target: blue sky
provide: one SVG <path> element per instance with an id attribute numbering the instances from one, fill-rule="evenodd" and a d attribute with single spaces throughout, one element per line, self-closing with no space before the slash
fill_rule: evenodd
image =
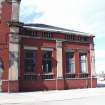
<path id="1" fill-rule="evenodd" d="M 103 70 L 105 73 L 105 0 L 22 0 L 20 10 L 20 21 L 27 23 L 42 23 L 57 26 L 75 30 L 80 31 L 87 32 L 92 34 L 96 36 L 95 39 L 95 56 L 96 60 L 95 65 L 96 63 L 96 68 L 95 68 L 97 73 L 101 73 Z"/>

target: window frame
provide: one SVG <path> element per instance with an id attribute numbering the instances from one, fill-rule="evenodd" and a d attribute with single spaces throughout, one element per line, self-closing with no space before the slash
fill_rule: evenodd
<path id="1" fill-rule="evenodd" d="M 88 73 L 88 62 L 87 53 L 85 52 L 80 52 L 79 55 L 80 67 L 80 73 Z M 83 57 L 85 58 L 80 58 Z M 84 68 L 85 68 L 85 69 L 84 70 Z"/>
<path id="2" fill-rule="evenodd" d="M 35 50 L 34 49 L 24 49 L 24 71 L 25 73 L 32 73 L 35 72 L 35 69 L 36 69 L 36 61 L 35 61 L 35 57 L 36 55 L 35 55 Z M 30 70 L 30 71 L 26 70 L 26 68 L 25 68 L 26 66 L 25 65 L 27 65 L 27 64 L 25 64 L 26 62 L 33 61 L 33 64 L 30 65 L 32 67 L 33 70 Z M 27 58 L 25 57 L 25 51 L 30 51 L 33 52 L 33 56 L 31 58 L 30 57 Z M 31 48 L 31 47 L 30 47 Z M 32 66 L 33 66 L 33 67 Z"/>
<path id="3" fill-rule="evenodd" d="M 67 74 L 75 74 L 75 53 L 71 51 L 68 52 L 66 52 L 66 72 Z M 71 54 L 73 54 L 73 57 L 72 58 L 67 58 L 70 57 Z M 70 54 L 67 56 L 67 54 Z M 73 69 L 72 69 L 73 66 Z M 68 64 L 70 64 L 68 65 Z M 69 65 L 71 65 L 69 66 Z M 71 60 L 70 60 L 71 59 Z"/>
<path id="4" fill-rule="evenodd" d="M 42 71 L 44 74 L 51 73 L 53 72 L 53 69 L 52 68 L 53 65 L 52 65 L 52 50 L 42 50 Z M 48 69 L 51 67 L 51 70 L 47 70 L 48 71 L 44 70 L 44 66 L 43 66 L 44 64 L 43 63 L 45 61 L 46 62 L 46 65 L 47 63 L 50 62 L 50 67 L 47 68 Z M 43 58 L 44 55 L 43 55 L 43 53 L 47 53 L 47 52 L 50 52 L 51 53 L 51 55 L 49 55 L 50 56 L 50 58 L 47 58 L 45 57 L 45 58 Z M 49 64 L 48 65 L 49 65 Z M 46 68 L 46 67 L 45 68 Z"/>

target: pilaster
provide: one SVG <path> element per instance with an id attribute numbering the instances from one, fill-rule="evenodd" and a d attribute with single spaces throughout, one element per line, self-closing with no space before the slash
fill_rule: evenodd
<path id="1" fill-rule="evenodd" d="M 18 83 L 19 67 L 20 65 L 19 66 L 20 55 L 19 57 L 20 53 L 20 47 L 19 43 L 20 39 L 18 32 L 19 34 L 19 25 L 20 27 L 19 18 L 19 14 L 20 0 L 7 0 L 7 2 L 12 4 L 12 9 L 11 18 L 10 22 L 8 22 L 10 30 L 9 37 L 9 68 L 8 81 L 9 79 L 8 86 L 8 91 L 18 91 Z"/>
<path id="2" fill-rule="evenodd" d="M 90 59 L 91 71 L 91 76 L 94 76 L 95 74 L 95 57 L 94 44 L 92 42 L 90 45 Z"/>
<path id="3" fill-rule="evenodd" d="M 57 79 L 62 79 L 63 77 L 63 62 L 62 61 L 63 59 L 62 54 L 63 56 L 62 51 L 62 41 L 57 40 L 56 43 L 56 51 L 57 65 Z"/>
<path id="4" fill-rule="evenodd" d="M 19 15 L 20 5 L 20 1 L 22 0 L 10 0 L 8 1 L 12 1 L 12 9 L 11 20 L 14 21 L 19 21 Z"/>
<path id="5" fill-rule="evenodd" d="M 0 20 L 1 20 L 2 8 L 2 3 L 6 0 L 0 0 Z"/>

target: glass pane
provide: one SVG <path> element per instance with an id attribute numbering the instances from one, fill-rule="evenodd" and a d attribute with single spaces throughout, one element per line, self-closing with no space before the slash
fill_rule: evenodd
<path id="1" fill-rule="evenodd" d="M 43 58 L 44 59 L 51 59 L 52 53 L 51 51 L 43 51 L 43 56 L 42 54 Z"/>
<path id="2" fill-rule="evenodd" d="M 86 55 L 82 55 L 81 58 L 81 60 L 86 60 Z"/>
<path id="3" fill-rule="evenodd" d="M 87 72 L 86 63 L 87 58 L 86 53 L 81 53 L 80 56 L 80 69 L 81 73 L 86 73 Z"/>
<path id="4" fill-rule="evenodd" d="M 80 60 L 86 60 L 86 53 L 81 53 L 80 56 Z"/>
<path id="5" fill-rule="evenodd" d="M 26 65 L 28 64 L 32 65 L 30 64 L 35 64 L 34 60 L 32 59 L 25 59 L 25 63 Z"/>
<path id="6" fill-rule="evenodd" d="M 52 64 L 51 60 L 52 52 L 50 51 L 43 51 L 42 58 L 43 56 L 42 60 L 43 70 L 43 72 L 47 72 L 47 73 L 52 71 Z"/>
<path id="7" fill-rule="evenodd" d="M 84 73 L 86 72 L 86 63 L 84 62 L 82 63 L 81 64 L 81 72 Z"/>
<path id="8" fill-rule="evenodd" d="M 26 65 L 25 67 L 25 71 L 28 72 L 33 72 L 34 70 L 35 65 Z"/>
<path id="9" fill-rule="evenodd" d="M 31 50 L 25 50 L 25 55 L 24 62 L 24 66 L 25 72 L 33 72 L 35 68 L 35 51 Z"/>
<path id="10" fill-rule="evenodd" d="M 33 58 L 34 56 L 34 51 L 32 50 L 25 50 L 25 57 L 28 58 Z"/>
<path id="11" fill-rule="evenodd" d="M 70 73 L 74 73 L 75 69 L 74 57 L 74 53 L 72 52 L 67 52 L 66 54 L 67 64 L 66 62 L 67 66 L 67 72 Z"/>

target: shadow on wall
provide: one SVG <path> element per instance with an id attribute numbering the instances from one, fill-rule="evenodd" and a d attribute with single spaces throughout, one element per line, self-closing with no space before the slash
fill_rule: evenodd
<path id="1" fill-rule="evenodd" d="M 0 59 L 0 81 L 2 78 L 3 70 L 4 66 L 3 68 L 3 62 L 1 58 Z"/>
<path id="2" fill-rule="evenodd" d="M 11 52 L 9 53 L 10 61 L 9 60 L 10 64 L 9 66 L 11 67 L 14 63 L 15 62 L 19 61 L 18 60 L 17 54 L 18 55 L 15 51 L 15 53 L 13 52 Z"/>

